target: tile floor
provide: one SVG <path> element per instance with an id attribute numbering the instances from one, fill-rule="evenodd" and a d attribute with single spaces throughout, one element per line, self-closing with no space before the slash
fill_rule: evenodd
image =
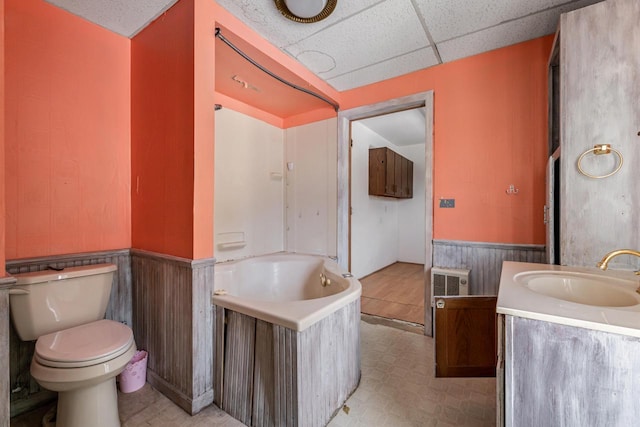
<path id="1" fill-rule="evenodd" d="M 424 324 L 424 266 L 420 264 L 414 264 L 398 262 L 361 279 L 362 288 L 361 309 L 362 313 L 388 318 L 396 319 L 419 324 Z"/>
<path id="2" fill-rule="evenodd" d="M 495 378 L 450 379 L 434 378 L 433 339 L 419 334 L 382 325 L 361 322 L 362 362 L 362 375 L 361 384 L 347 402 L 348 412 L 341 410 L 329 424 L 330 427 L 357 426 L 378 427 L 427 426 L 434 427 L 451 426 L 482 427 L 495 425 L 496 397 Z M 123 427 L 146 427 L 151 426 L 174 427 L 221 426 L 230 427 L 243 425 L 212 405 L 192 418 L 147 384 L 137 392 L 119 396 L 120 413 Z M 39 427 L 44 409 L 11 420 L 11 427 Z"/>

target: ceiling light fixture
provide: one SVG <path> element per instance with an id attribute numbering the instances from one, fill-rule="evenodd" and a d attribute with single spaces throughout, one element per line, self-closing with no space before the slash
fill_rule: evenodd
<path id="1" fill-rule="evenodd" d="M 300 23 L 312 23 L 320 21 L 329 16 L 334 10 L 338 0 L 274 0 L 277 8 L 283 16 L 293 21 Z"/>

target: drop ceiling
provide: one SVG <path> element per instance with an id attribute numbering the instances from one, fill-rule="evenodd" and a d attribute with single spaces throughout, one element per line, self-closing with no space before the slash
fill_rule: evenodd
<path id="1" fill-rule="evenodd" d="M 402 0 L 339 0 L 335 12 L 326 19 L 314 24 L 300 24 L 284 19 L 275 8 L 271 0 L 218 0 L 218 3 L 282 50 L 298 60 L 337 90 L 342 91 L 387 79 L 439 64 L 554 33 L 561 13 L 593 4 L 600 0 Z"/>
<path id="2" fill-rule="evenodd" d="M 123 36 L 132 37 L 179 0 L 44 0 L 47 2 Z"/>
<path id="3" fill-rule="evenodd" d="M 415 71 L 554 33 L 560 14 L 596 3 L 603 0 L 338 0 L 334 13 L 324 20 L 313 24 L 302 24 L 289 21 L 278 12 L 272 0 L 213 0 L 286 54 L 294 58 L 339 92 L 395 77 Z M 216 91 L 281 118 L 289 117 L 327 106 L 323 102 L 284 86 L 252 67 L 217 39 L 216 44 Z M 44 0 L 118 34 L 131 38 L 179 0 Z M 424 142 L 424 114 L 417 109 L 368 119 L 361 123 L 396 145 L 410 145 Z M 260 63 L 293 83 L 315 89 L 284 67 L 223 28 L 223 34 Z"/>
<path id="4" fill-rule="evenodd" d="M 426 130 L 425 107 L 416 108 L 359 120 L 360 123 L 386 140 L 396 146 L 407 146 L 421 144 L 425 144 L 426 138 Z"/>
<path id="5" fill-rule="evenodd" d="M 590 5 L 600 0 L 339 0 L 334 13 L 324 20 L 314 24 L 300 24 L 285 19 L 277 10 L 272 0 L 216 0 L 220 5 L 283 51 L 296 59 L 337 90 L 342 91 L 387 79 L 439 64 L 554 33 L 561 13 Z M 46 0 L 51 3 L 126 37 L 131 37 L 174 4 L 176 0 Z"/>

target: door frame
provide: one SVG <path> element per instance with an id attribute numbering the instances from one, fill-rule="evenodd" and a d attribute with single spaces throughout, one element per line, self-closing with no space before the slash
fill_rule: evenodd
<path id="1" fill-rule="evenodd" d="M 431 309 L 431 291 L 430 274 L 432 266 L 433 242 L 433 109 L 434 91 L 428 91 L 338 112 L 338 166 L 337 175 L 338 179 L 337 228 L 337 254 L 338 262 L 342 268 L 349 270 L 350 266 L 351 196 L 351 121 L 379 115 L 387 114 L 413 108 L 425 107 L 425 246 L 424 272 L 425 276 L 425 307 L 424 334 L 433 337 L 433 313 Z"/>
<path id="2" fill-rule="evenodd" d="M 560 148 L 557 148 L 549 158 L 547 163 L 546 178 L 546 202 L 544 215 L 546 238 L 546 260 L 548 264 L 555 264 L 556 252 L 561 249 L 555 245 L 556 237 L 556 231 L 558 216 L 557 211 L 560 207 L 556 205 L 555 201 L 556 197 L 556 180 L 560 180 L 555 171 L 556 165 L 559 161 L 560 153 Z"/>

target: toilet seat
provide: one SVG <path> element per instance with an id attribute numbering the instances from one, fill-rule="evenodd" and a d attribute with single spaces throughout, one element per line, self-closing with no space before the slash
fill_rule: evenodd
<path id="1" fill-rule="evenodd" d="M 104 319 L 42 336 L 36 341 L 34 359 L 43 366 L 62 368 L 73 368 L 90 366 L 100 364 L 115 358 L 126 352 L 134 343 L 132 330 L 125 325 L 115 321 Z"/>

